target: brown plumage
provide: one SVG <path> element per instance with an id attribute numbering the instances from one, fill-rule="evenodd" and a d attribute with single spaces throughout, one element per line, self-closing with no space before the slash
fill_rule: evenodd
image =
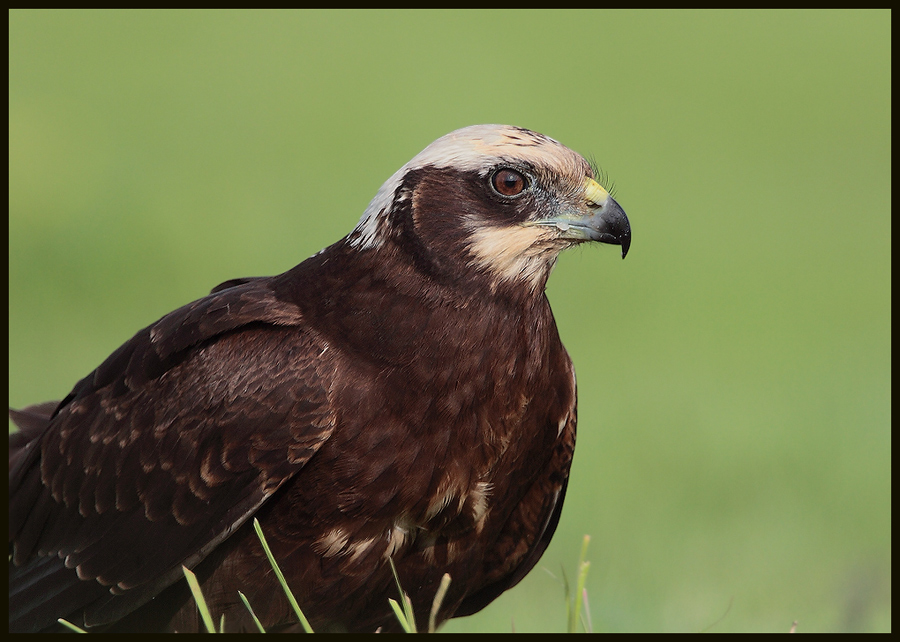
<path id="1" fill-rule="evenodd" d="M 453 577 L 438 620 L 475 613 L 522 579 L 541 557 L 559 521 L 575 440 L 576 389 L 572 364 L 559 338 L 543 287 L 560 250 L 586 240 L 620 244 L 624 255 L 630 243 L 629 221 L 582 157 L 549 138 L 520 128 L 489 125 L 465 128 L 435 141 L 385 183 L 351 234 L 280 276 L 232 280 L 138 332 L 59 402 L 10 412 L 21 432 L 10 436 L 10 631 L 52 630 L 59 616 L 94 630 L 202 631 L 180 566 L 194 569 L 215 618 L 224 614 L 227 630 L 256 630 L 236 591 L 244 591 L 267 630 L 288 630 L 297 624 L 252 528 L 257 517 L 301 607 L 315 630 L 371 631 L 397 628 L 387 599 L 397 594 L 388 559 L 392 557 L 420 624 L 425 621 L 442 574 Z"/>

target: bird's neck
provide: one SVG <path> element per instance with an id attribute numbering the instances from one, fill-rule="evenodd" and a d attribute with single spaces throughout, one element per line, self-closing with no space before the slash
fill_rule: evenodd
<path id="1" fill-rule="evenodd" d="M 390 253 L 356 249 L 339 242 L 307 260 L 289 272 L 296 291 L 294 297 L 314 326 L 326 335 L 352 346 L 361 354 L 395 363 L 427 358 L 429 354 L 448 356 L 484 349 L 517 351 L 526 346 L 540 350 L 542 331 L 552 325 L 552 337 L 556 335 L 552 314 L 543 291 L 533 292 L 528 288 L 486 288 L 476 280 L 439 280 L 417 271 L 415 266 Z"/>

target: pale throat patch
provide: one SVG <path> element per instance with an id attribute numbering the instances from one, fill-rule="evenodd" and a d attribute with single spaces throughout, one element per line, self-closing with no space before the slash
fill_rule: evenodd
<path id="1" fill-rule="evenodd" d="M 502 281 L 515 281 L 524 282 L 534 289 L 542 286 L 555 263 L 560 251 L 570 244 L 559 237 L 554 228 L 542 226 L 529 226 L 515 225 L 498 227 L 498 226 L 483 225 L 471 230 L 469 244 L 473 264 L 488 271 Z"/>

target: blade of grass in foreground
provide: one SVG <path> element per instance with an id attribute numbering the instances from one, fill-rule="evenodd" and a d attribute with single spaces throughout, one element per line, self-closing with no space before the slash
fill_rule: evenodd
<path id="1" fill-rule="evenodd" d="M 572 633 L 577 632 L 578 624 L 581 620 L 581 611 L 582 605 L 585 601 L 585 584 L 588 571 L 590 566 L 590 562 L 585 561 L 587 550 L 590 540 L 590 535 L 585 535 L 583 541 L 578 568 L 578 573 L 576 589 L 570 600 L 568 593 L 568 585 L 566 582 L 568 622 L 567 632 Z"/>
<path id="2" fill-rule="evenodd" d="M 267 543 L 257 518 L 254 518 L 253 523 L 258 536 L 269 561 L 287 597 L 305 632 L 310 633 L 314 633 L 308 621 L 302 612 L 292 592 L 288 586 L 283 574 L 274 557 Z"/>
<path id="3" fill-rule="evenodd" d="M 580 622 L 584 627 L 585 623 L 581 615 L 581 606 L 587 603 L 586 598 L 586 579 L 590 566 L 590 562 L 585 560 L 590 537 L 585 534 L 579 564 L 579 574 L 577 584 L 577 591 L 575 597 L 577 603 L 576 614 L 576 623 Z"/>
<path id="4" fill-rule="evenodd" d="M 77 633 L 87 633 L 87 631 L 73 624 L 62 618 L 58 618 L 58 623 L 64 626 Z"/>
<path id="5" fill-rule="evenodd" d="M 261 634 L 266 632 L 260 621 L 253 610 L 248 600 L 244 594 L 240 591 L 237 592 L 244 605 L 252 617 L 254 622 L 258 629 Z"/>
<path id="6" fill-rule="evenodd" d="M 199 584 L 194 573 L 182 565 L 183 572 L 187 580 L 203 621 L 208 633 L 215 633 L 216 631 L 211 614 L 200 589 Z"/>
<path id="7" fill-rule="evenodd" d="M 429 617 L 428 633 L 432 633 L 436 632 L 436 621 L 438 613 L 451 581 L 451 577 L 448 573 L 444 573 L 440 582 L 439 587 L 434 597 Z"/>
<path id="8" fill-rule="evenodd" d="M 396 568 L 392 558 L 388 558 L 390 565 L 403 605 L 402 611 L 395 600 L 389 598 L 389 602 L 404 630 L 408 633 L 416 633 L 416 624 L 411 600 L 409 596 L 403 591 Z"/>

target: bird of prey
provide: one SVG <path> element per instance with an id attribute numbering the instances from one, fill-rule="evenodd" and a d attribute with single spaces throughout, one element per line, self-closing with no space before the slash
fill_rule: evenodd
<path id="1" fill-rule="evenodd" d="M 279 276 L 232 279 L 139 331 L 75 386 L 63 400 L 9 412 L 20 430 L 9 438 L 9 631 L 51 631 L 59 617 L 94 631 L 203 631 L 182 567 L 194 570 L 216 622 L 223 615 L 227 631 L 256 630 L 237 592 L 243 591 L 266 630 L 293 630 L 297 622 L 252 526 L 257 518 L 290 587 L 315 631 L 388 631 L 398 626 L 388 598 L 399 598 L 390 560 L 420 622 L 425 622 L 443 574 L 452 576 L 436 622 L 477 612 L 523 578 L 543 554 L 559 521 L 575 444 L 576 381 L 544 290 L 560 251 L 590 241 L 620 245 L 623 258 L 631 240 L 630 222 L 583 157 L 547 136 L 512 126 L 480 125 L 460 129 L 434 141 L 384 183 L 350 234 Z"/>

